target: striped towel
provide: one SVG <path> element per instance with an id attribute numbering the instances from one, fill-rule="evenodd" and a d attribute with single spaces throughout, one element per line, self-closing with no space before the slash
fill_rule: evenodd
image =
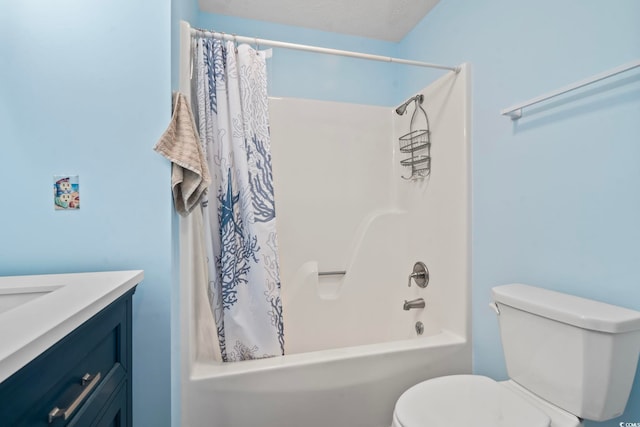
<path id="1" fill-rule="evenodd" d="M 170 124 L 153 149 L 172 162 L 171 185 L 175 208 L 180 215 L 186 216 L 195 208 L 211 182 L 210 174 L 203 149 L 200 142 L 191 111 L 185 96 L 181 92 L 174 95 L 175 101 L 173 113 Z"/>

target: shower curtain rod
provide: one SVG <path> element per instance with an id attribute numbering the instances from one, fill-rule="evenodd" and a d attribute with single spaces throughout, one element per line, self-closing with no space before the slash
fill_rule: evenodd
<path id="1" fill-rule="evenodd" d="M 190 27 L 191 35 L 197 35 L 224 40 L 232 40 L 240 43 L 244 43 L 296 50 L 318 53 L 341 56 L 357 58 L 376 61 L 393 63 L 446 70 L 450 70 L 458 73 L 461 67 L 448 66 L 385 56 L 342 50 L 299 44 L 263 39 L 252 37 L 241 36 L 192 27 Z"/>

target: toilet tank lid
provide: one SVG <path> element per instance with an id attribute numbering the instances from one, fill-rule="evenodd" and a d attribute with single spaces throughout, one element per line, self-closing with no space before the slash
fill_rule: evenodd
<path id="1" fill-rule="evenodd" d="M 597 331 L 612 333 L 619 333 L 640 330 L 640 312 L 625 308 L 537 287 L 517 283 L 499 286 L 492 288 L 492 295 L 495 302 L 581 328 Z"/>

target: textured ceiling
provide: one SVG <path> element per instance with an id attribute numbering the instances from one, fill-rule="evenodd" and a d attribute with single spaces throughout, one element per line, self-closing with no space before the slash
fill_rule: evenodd
<path id="1" fill-rule="evenodd" d="M 205 12 L 215 13 L 302 27 L 396 42 L 401 40 L 436 4 L 440 0 L 199 0 L 200 9 Z"/>

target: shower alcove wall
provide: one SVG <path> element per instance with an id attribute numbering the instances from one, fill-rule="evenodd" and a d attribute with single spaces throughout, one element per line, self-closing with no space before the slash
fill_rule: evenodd
<path id="1" fill-rule="evenodd" d="M 424 106 L 433 124 L 432 142 L 433 173 L 430 178 L 413 181 L 402 180 L 409 170 L 399 164 L 407 155 L 399 152 L 398 137 L 408 132 L 413 103 L 404 116 L 398 116 L 391 108 L 311 100 L 276 98 L 270 101 L 272 144 L 283 305 L 285 320 L 287 354 L 298 353 L 415 338 L 415 321 L 421 320 L 426 327 L 425 335 L 433 334 L 444 326 L 465 335 L 466 287 L 468 283 L 468 172 L 464 128 L 466 68 L 460 74 L 450 73 L 422 91 L 425 95 Z M 431 282 L 426 289 L 406 286 L 415 261 L 425 261 L 431 273 Z M 428 308 L 408 313 L 402 309 L 403 300 L 424 297 Z M 319 272 L 346 271 L 346 275 L 318 276 Z"/>
<path id="2" fill-rule="evenodd" d="M 392 108 L 301 99 L 271 98 L 270 118 L 286 348 L 287 356 L 224 364 L 207 357 L 206 344 L 212 339 L 201 272 L 181 265 L 180 306 L 180 425 L 187 427 L 289 427 L 323 427 L 327 426 L 388 427 L 396 398 L 408 387 L 427 378 L 471 371 L 470 321 L 469 136 L 469 69 L 465 64 L 459 73 L 449 72 L 421 91 L 432 129 L 432 169 L 430 178 L 408 182 L 400 177 L 407 174 L 399 161 L 407 155 L 399 152 L 397 139 L 408 131 L 413 104 L 406 115 L 398 117 Z M 198 260 L 197 242 L 185 246 L 188 236 L 201 218 L 193 214 L 180 224 L 181 261 Z M 415 261 L 425 261 L 431 273 L 427 289 L 406 286 Z M 403 311 L 403 301 L 420 297 L 426 300 L 426 309 Z M 181 91 L 188 92 L 188 66 L 181 62 Z M 346 275 L 318 276 L 318 272 L 346 270 Z M 414 328 L 417 321 L 424 323 L 425 332 L 418 337 Z"/>

